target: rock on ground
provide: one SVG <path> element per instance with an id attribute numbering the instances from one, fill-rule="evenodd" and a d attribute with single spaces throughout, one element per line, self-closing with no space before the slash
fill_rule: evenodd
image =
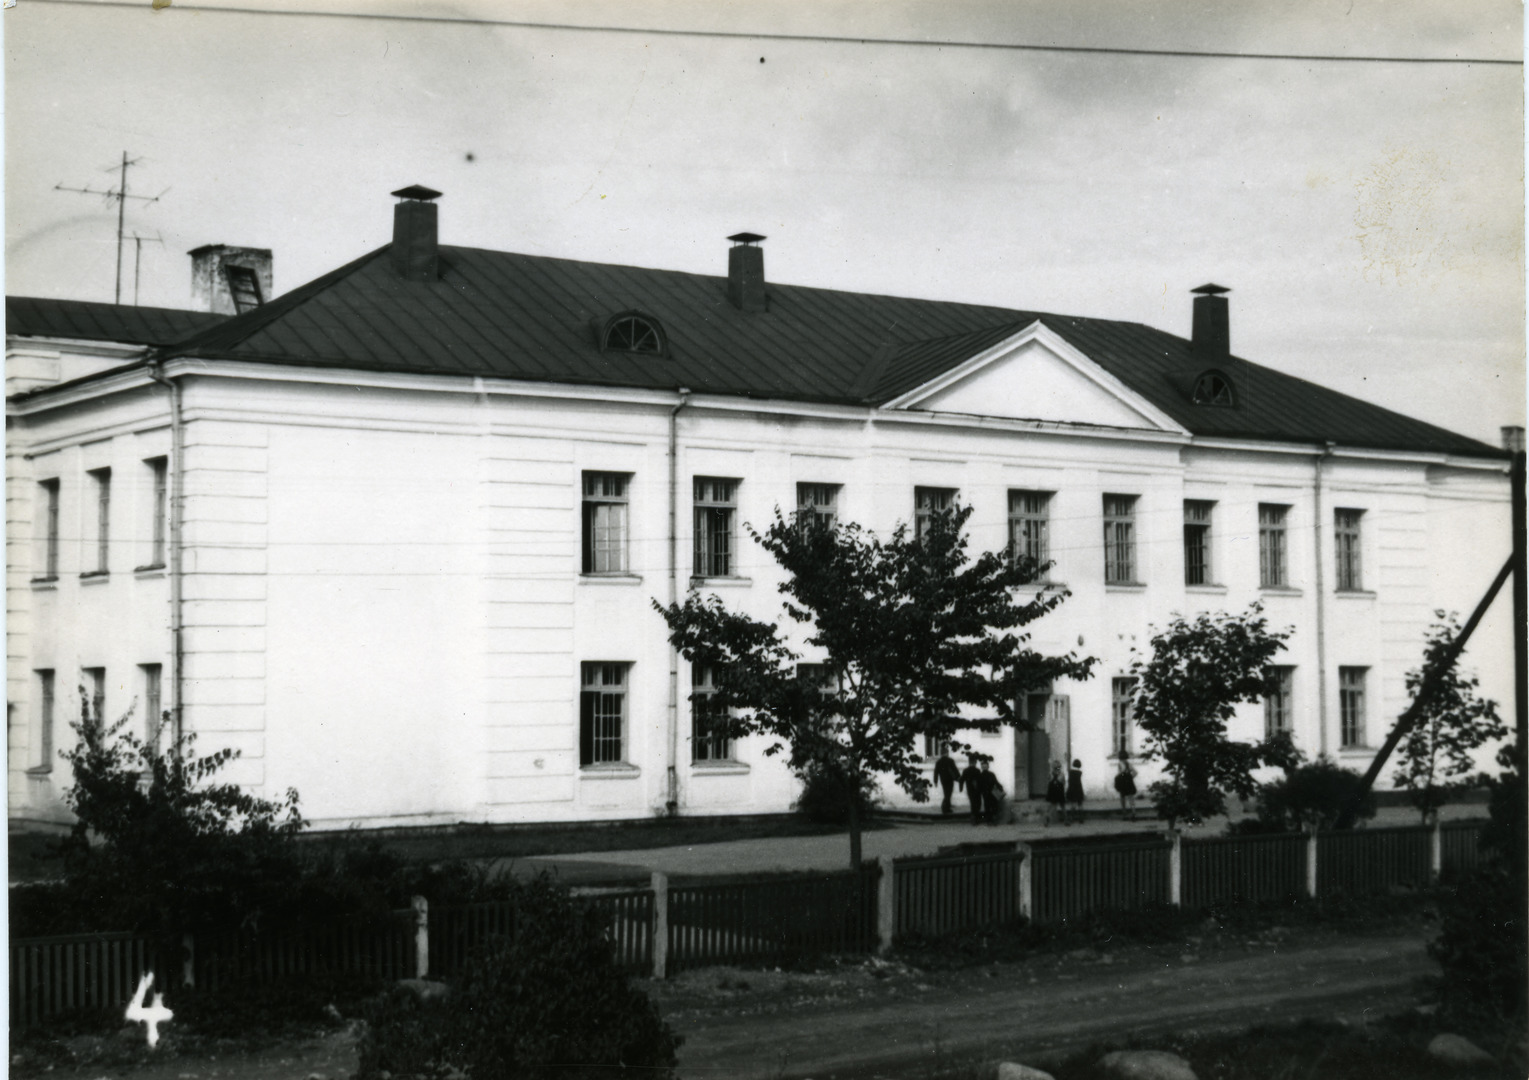
<path id="1" fill-rule="evenodd" d="M 1198 1080 L 1195 1074 L 1187 1061 L 1173 1053 L 1153 1050 L 1118 1051 L 1105 1055 L 1098 1063 L 1099 1070 L 1114 1080 Z"/>
<path id="2" fill-rule="evenodd" d="M 1010 1062 L 1002 1062 L 997 1065 L 996 1080 L 1054 1080 L 1050 1073 L 1021 1064 Z"/>
<path id="3" fill-rule="evenodd" d="M 1429 1055 L 1442 1063 L 1457 1067 L 1468 1068 L 1490 1065 L 1495 1063 L 1495 1059 L 1485 1051 L 1464 1037 L 1442 1032 L 1431 1040 L 1427 1048 Z"/>

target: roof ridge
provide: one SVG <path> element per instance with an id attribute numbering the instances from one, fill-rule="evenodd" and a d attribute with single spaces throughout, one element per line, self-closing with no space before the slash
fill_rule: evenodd
<path id="1" fill-rule="evenodd" d="M 344 279 L 391 248 L 390 243 L 359 257 L 269 302 L 230 318 L 225 322 L 168 346 L 156 349 L 153 354 L 156 359 L 168 359 L 186 355 L 200 349 L 230 350 L 264 328 Z"/>

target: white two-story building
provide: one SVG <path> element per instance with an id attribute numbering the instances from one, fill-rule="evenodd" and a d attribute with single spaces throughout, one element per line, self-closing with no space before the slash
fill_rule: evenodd
<path id="1" fill-rule="evenodd" d="M 1286 727 L 1302 750 L 1362 768 L 1400 710 L 1435 608 L 1469 613 L 1510 550 L 1505 452 L 1232 355 L 1225 289 L 1197 289 L 1192 341 L 1139 324 L 765 283 L 761 236 L 734 236 L 725 278 L 438 245 L 434 191 L 401 190 L 392 244 L 280 297 L 192 327 L 173 345 L 142 335 L 83 370 L 66 358 L 103 349 L 58 330 L 63 304 L 11 319 L 7 350 L 30 377 L 9 387 L 8 592 L 10 811 L 13 819 L 57 819 L 68 778 L 57 755 L 82 704 L 114 717 L 132 706 L 143 733 L 163 709 L 205 749 L 240 749 L 228 777 L 269 794 L 294 786 L 318 826 L 575 820 L 786 811 L 798 784 L 755 738 L 725 744 L 696 729 L 691 697 L 709 678 L 674 656 L 653 605 L 700 587 L 761 618 L 779 614 L 778 571 L 745 531 L 805 505 L 883 533 L 953 502 L 971 506 L 974 547 L 1019 549 L 1052 563 L 1046 580 L 1071 596 L 1032 628 L 1036 647 L 1099 657 L 1096 676 L 1022 702 L 1029 728 L 972 737 L 1016 796 L 1031 795 L 1052 759 L 1080 758 L 1091 795 L 1108 796 L 1112 754 L 1132 746 L 1129 665 L 1171 614 L 1263 606 L 1274 626 L 1293 627 L 1279 694 L 1238 714 L 1239 738 Z M 1465 656 L 1495 698 L 1511 694 L 1510 619 L 1495 610 Z"/>

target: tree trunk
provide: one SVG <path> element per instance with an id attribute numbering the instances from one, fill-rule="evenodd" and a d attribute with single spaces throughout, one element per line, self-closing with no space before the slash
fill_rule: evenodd
<path id="1" fill-rule="evenodd" d="M 861 869 L 862 855 L 860 811 L 857 797 L 852 797 L 849 810 L 850 861 L 852 869 L 857 871 Z"/>

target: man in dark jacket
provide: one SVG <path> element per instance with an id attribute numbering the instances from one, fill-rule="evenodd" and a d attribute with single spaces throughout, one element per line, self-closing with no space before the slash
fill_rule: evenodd
<path id="1" fill-rule="evenodd" d="M 960 780 L 971 805 L 972 824 L 976 825 L 981 823 L 984 808 L 984 800 L 981 788 L 981 772 L 974 757 L 970 757 L 968 766 L 960 773 Z"/>
<path id="2" fill-rule="evenodd" d="M 934 768 L 934 778 L 943 790 L 942 814 L 951 815 L 953 811 L 952 802 L 952 792 L 954 787 L 964 787 L 959 770 L 949 755 L 948 744 L 942 744 L 939 757 Z"/>

